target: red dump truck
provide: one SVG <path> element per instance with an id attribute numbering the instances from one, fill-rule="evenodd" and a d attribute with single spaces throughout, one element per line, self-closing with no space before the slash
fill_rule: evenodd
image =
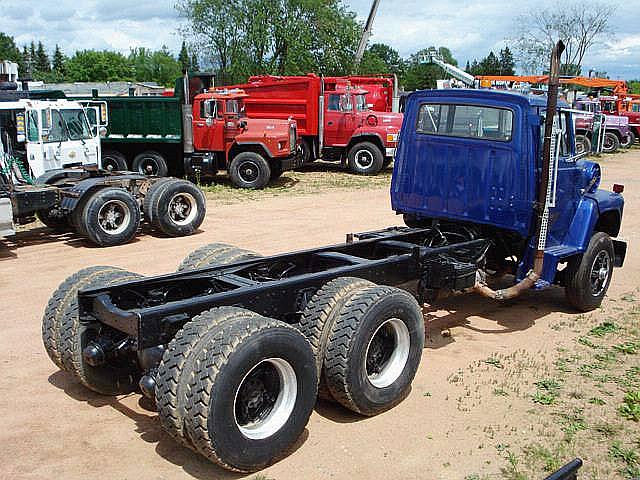
<path id="1" fill-rule="evenodd" d="M 374 112 L 367 106 L 366 89 L 354 87 L 348 79 L 342 78 L 324 79 L 313 74 L 305 76 L 263 76 L 251 77 L 247 83 L 224 88 L 242 89 L 249 96 L 244 100 L 247 117 L 257 119 L 294 119 L 297 123 L 304 163 L 319 158 L 330 161 L 339 161 L 347 165 L 352 172 L 360 174 L 375 174 L 392 161 L 397 143 L 398 133 L 402 124 L 402 114 L 387 112 Z"/>

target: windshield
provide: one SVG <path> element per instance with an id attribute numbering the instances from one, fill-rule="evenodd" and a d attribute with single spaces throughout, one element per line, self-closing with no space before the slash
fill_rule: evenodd
<path id="1" fill-rule="evenodd" d="M 368 108 L 365 95 L 361 94 L 362 95 L 357 95 L 355 96 L 356 102 L 356 108 L 358 112 L 363 112 L 368 110 Z"/>
<path id="2" fill-rule="evenodd" d="M 78 140 L 91 139 L 92 135 L 84 110 L 80 109 L 74 109 L 72 110 L 60 110 L 61 115 L 66 125 L 68 134 L 70 140 Z"/>

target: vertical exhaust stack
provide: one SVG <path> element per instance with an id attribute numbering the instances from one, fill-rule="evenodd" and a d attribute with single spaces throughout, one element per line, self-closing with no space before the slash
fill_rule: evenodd
<path id="1" fill-rule="evenodd" d="M 559 87 L 560 57 L 565 48 L 564 43 L 560 40 L 552 49 L 548 87 L 548 93 L 545 123 L 542 159 L 542 168 L 538 194 L 537 209 L 538 213 L 536 233 L 537 245 L 533 267 L 519 283 L 508 288 L 496 291 L 487 286 L 483 281 L 478 281 L 473 289 L 484 296 L 498 300 L 506 300 L 517 296 L 534 286 L 541 276 L 544 264 L 544 253 L 546 245 L 549 218 L 550 200 L 553 193 L 553 186 L 550 180 L 553 163 L 551 162 L 553 142 L 552 141 L 555 115 L 557 107 L 558 91 Z"/>
<path id="2" fill-rule="evenodd" d="M 183 78 L 183 97 L 184 101 L 181 107 L 182 111 L 183 148 L 183 152 L 187 157 L 194 152 L 193 127 L 193 116 L 190 95 L 188 71 L 185 70 Z"/>

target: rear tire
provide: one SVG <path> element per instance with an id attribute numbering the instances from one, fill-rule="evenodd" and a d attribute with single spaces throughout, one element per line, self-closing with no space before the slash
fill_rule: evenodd
<path id="1" fill-rule="evenodd" d="M 294 443 L 304 430 L 315 403 L 317 388 L 315 361 L 309 344 L 297 329 L 277 320 L 258 316 L 225 323 L 219 326 L 198 353 L 190 375 L 192 396 L 188 398 L 185 419 L 185 425 L 189 437 L 199 452 L 215 463 L 229 470 L 251 472 L 264 468 L 280 458 Z"/>
<path id="2" fill-rule="evenodd" d="M 127 336 L 98 322 L 85 323 L 79 321 L 78 310 L 78 296 L 74 294 L 61 314 L 59 347 L 64 370 L 70 373 L 81 383 L 88 388 L 98 393 L 106 395 L 115 395 L 129 393 L 138 389 L 138 381 L 141 373 L 137 360 L 137 355 L 133 352 L 121 355 L 116 359 L 112 359 L 100 366 L 91 366 L 84 360 L 83 351 L 92 341 L 104 336 L 107 332 L 112 336 L 123 340 Z M 141 275 L 121 270 L 112 270 L 97 274 L 77 288 L 87 289 L 103 287 L 118 283 L 140 279 Z"/>
<path id="3" fill-rule="evenodd" d="M 109 187 L 94 192 L 86 201 L 79 219 L 78 231 L 84 233 L 93 243 L 105 247 L 128 243 L 134 238 L 140 225 L 140 210 L 136 199 L 128 192 L 119 188 Z"/>
<path id="4" fill-rule="evenodd" d="M 262 155 L 252 152 L 241 152 L 231 162 L 229 166 L 229 174 L 232 182 L 237 188 L 262 189 L 268 184 L 271 176 L 271 170 L 269 165 Z"/>
<path id="5" fill-rule="evenodd" d="M 229 322 L 242 318 L 257 317 L 257 313 L 234 307 L 219 307 L 206 311 L 195 317 L 181 328 L 170 342 L 162 357 L 156 376 L 156 403 L 161 424 L 164 430 L 181 444 L 193 449 L 193 445 L 185 433 L 184 422 L 187 398 L 191 396 L 190 386 L 193 365 L 201 344 L 206 342 L 216 331 L 216 327 L 224 323 Z"/>
<path id="6" fill-rule="evenodd" d="M 164 158 L 159 152 L 149 150 L 141 153 L 134 157 L 132 164 L 132 169 L 140 174 L 154 176 L 165 177 L 168 173 L 168 167 Z"/>
<path id="7" fill-rule="evenodd" d="M 313 163 L 315 160 L 313 153 L 313 149 L 312 146 L 311 141 L 306 139 L 302 139 L 300 144 L 302 165 L 307 165 L 305 164 Z"/>
<path id="8" fill-rule="evenodd" d="M 418 367 L 424 345 L 424 320 L 421 308 L 413 297 L 405 291 L 393 287 L 377 286 L 363 289 L 354 294 L 343 307 L 333 326 L 325 356 L 325 367 L 327 383 L 333 398 L 350 410 L 368 416 L 375 415 L 391 408 L 401 401 L 407 394 Z"/>
<path id="9" fill-rule="evenodd" d="M 149 203 L 145 202 L 145 207 L 148 208 L 150 223 L 164 233 L 170 236 L 176 237 L 190 235 L 196 231 L 203 222 L 206 212 L 206 198 L 200 189 L 190 182 L 176 179 L 175 181 L 163 182 L 156 188 L 151 188 L 148 193 Z"/>
<path id="10" fill-rule="evenodd" d="M 603 153 L 615 153 L 620 147 L 620 141 L 616 134 L 610 132 L 606 132 L 603 147 Z"/>
<path id="11" fill-rule="evenodd" d="M 636 140 L 636 139 L 635 135 L 633 131 L 630 131 L 626 142 L 621 142 L 620 146 L 623 148 L 627 149 L 631 148 L 634 144 Z"/>
<path id="12" fill-rule="evenodd" d="M 199 248 L 187 255 L 179 266 L 177 271 L 183 271 L 204 268 L 219 265 L 223 265 L 245 260 L 260 258 L 260 254 L 247 250 L 238 248 L 231 245 L 220 243 L 212 243 Z"/>
<path id="13" fill-rule="evenodd" d="M 61 357 L 60 336 L 60 325 L 62 316 L 73 301 L 77 301 L 77 292 L 96 277 L 107 273 L 111 273 L 122 270 L 116 267 L 106 266 L 96 266 L 80 270 L 64 280 L 53 293 L 49 300 L 45 309 L 42 321 L 42 338 L 45 349 L 49 357 L 58 368 L 65 370 Z"/>
<path id="14" fill-rule="evenodd" d="M 612 239 L 605 232 L 596 232 L 592 237 L 584 254 L 571 258 L 566 268 L 566 275 L 567 283 L 565 291 L 568 302 L 576 309 L 583 312 L 591 311 L 600 306 L 605 296 L 611 281 L 615 256 Z"/>
<path id="15" fill-rule="evenodd" d="M 362 142 L 354 145 L 348 152 L 348 166 L 351 172 L 363 175 L 375 175 L 382 169 L 384 160 L 384 155 L 376 145 L 370 142 Z"/>
<path id="16" fill-rule="evenodd" d="M 336 319 L 345 303 L 357 292 L 365 288 L 375 286 L 372 282 L 360 278 L 340 277 L 327 283 L 315 293 L 307 305 L 301 316 L 298 327 L 310 344 L 316 360 L 316 366 L 318 374 L 318 396 L 325 400 L 331 400 L 332 396 L 326 384 L 326 374 L 324 370 L 324 360 L 327 343 Z"/>
<path id="17" fill-rule="evenodd" d="M 101 155 L 101 168 L 105 170 L 112 171 L 127 171 L 128 167 L 126 157 L 120 152 L 113 150 L 104 150 Z"/>

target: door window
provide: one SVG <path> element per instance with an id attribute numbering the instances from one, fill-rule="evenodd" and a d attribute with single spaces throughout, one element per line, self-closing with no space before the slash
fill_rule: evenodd
<path id="1" fill-rule="evenodd" d="M 37 113 L 35 110 L 31 110 L 28 112 L 27 129 L 27 138 L 29 142 L 37 143 L 39 141 L 38 126 L 38 120 Z"/>

